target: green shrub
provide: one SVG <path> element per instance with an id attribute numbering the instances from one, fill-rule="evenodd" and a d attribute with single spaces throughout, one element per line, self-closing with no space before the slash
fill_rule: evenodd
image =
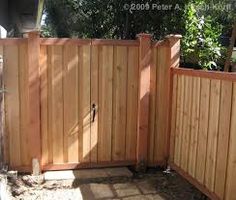
<path id="1" fill-rule="evenodd" d="M 192 63 L 196 63 L 203 69 L 214 70 L 219 69 L 218 62 L 222 57 L 223 48 L 219 42 L 220 35 L 222 34 L 222 27 L 209 16 L 205 16 L 199 13 L 196 8 L 202 4 L 200 3 L 191 3 L 186 6 L 185 13 L 186 22 L 185 27 L 186 31 L 182 42 L 183 57 L 185 62 Z"/>

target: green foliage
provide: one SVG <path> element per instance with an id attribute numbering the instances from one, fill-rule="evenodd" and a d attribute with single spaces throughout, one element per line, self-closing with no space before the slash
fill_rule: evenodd
<path id="1" fill-rule="evenodd" d="M 236 57 L 232 57 L 232 62 L 235 63 L 236 63 Z"/>
<path id="2" fill-rule="evenodd" d="M 47 0 L 45 12 L 47 16 L 45 24 L 42 28 L 42 35 L 45 37 L 68 37 L 91 38 L 126 39 L 135 39 L 137 34 L 143 32 L 152 34 L 154 39 L 160 39 L 169 34 L 180 34 L 184 36 L 182 43 L 183 56 L 184 62 L 196 63 L 204 69 L 219 69 L 218 63 L 223 59 L 222 55 L 223 49 L 219 41 L 223 33 L 228 37 L 231 31 L 230 28 L 236 12 L 231 11 L 226 11 L 223 9 L 208 9 L 204 7 L 209 5 L 212 7 L 219 4 L 219 8 L 232 2 L 233 0 L 163 0 L 158 1 L 154 0 Z M 150 9 L 137 10 L 124 9 L 126 4 L 129 5 L 145 4 L 150 6 L 154 4 L 162 4 L 175 6 L 176 4 L 181 9 L 161 10 Z"/>
<path id="3" fill-rule="evenodd" d="M 46 11 L 47 15 L 46 22 L 46 26 L 50 25 L 52 29 L 51 36 L 62 37 L 98 38 L 123 39 L 134 39 L 139 32 L 144 32 L 153 34 L 154 38 L 160 39 L 162 37 L 168 34 L 175 33 L 182 33 L 184 29 L 184 23 L 182 23 L 185 3 L 191 0 L 163 0 L 159 1 L 153 0 L 82 0 L 46 0 Z M 139 4 L 147 4 L 150 6 L 157 3 L 174 5 L 178 4 L 181 9 L 173 9 L 170 11 L 150 9 L 138 10 L 128 10 L 124 8 L 124 5 Z"/>
<path id="4" fill-rule="evenodd" d="M 204 69 L 219 69 L 219 66 L 217 66 L 217 62 L 222 58 L 222 54 L 223 48 L 220 43 L 219 39 L 222 33 L 222 26 L 215 21 L 213 21 L 212 17 L 208 16 L 207 17 L 203 15 L 198 13 L 196 8 L 201 6 L 201 2 L 199 3 L 191 3 L 186 7 L 185 14 L 185 27 L 186 31 L 182 43 L 183 50 L 183 54 L 185 61 L 195 63 L 197 62 L 199 66 Z"/>

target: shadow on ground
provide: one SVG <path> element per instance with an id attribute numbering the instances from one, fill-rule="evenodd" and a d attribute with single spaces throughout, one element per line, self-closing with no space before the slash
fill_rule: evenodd
<path id="1" fill-rule="evenodd" d="M 12 199 L 37 200 L 88 200 L 98 199 L 101 200 L 115 199 L 130 200 L 202 200 L 207 199 L 204 195 L 181 177 L 174 172 L 169 173 L 165 173 L 160 169 L 149 169 L 147 172 L 142 174 L 134 173 L 133 177 L 113 177 L 109 178 L 87 179 L 82 181 L 78 180 L 72 180 L 50 181 L 38 183 L 29 181 L 29 175 L 28 180 L 23 176 L 19 176 L 17 180 L 9 180 L 9 184 L 11 187 Z"/>

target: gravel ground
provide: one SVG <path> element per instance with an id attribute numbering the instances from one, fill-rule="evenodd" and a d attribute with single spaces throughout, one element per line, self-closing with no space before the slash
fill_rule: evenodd
<path id="1" fill-rule="evenodd" d="M 134 173 L 133 178 L 126 178 L 122 177 L 99 179 L 78 181 L 76 180 L 50 181 L 44 182 L 41 177 L 36 179 L 27 175 L 19 175 L 17 179 L 13 178 L 8 178 L 9 191 L 11 195 L 10 199 L 17 200 L 75 200 L 86 199 L 90 200 L 97 199 L 113 199 L 136 200 L 140 199 L 175 200 L 202 200 L 207 199 L 203 194 L 174 172 L 168 174 L 161 171 L 163 170 L 149 169 L 147 173 L 141 174 Z"/>

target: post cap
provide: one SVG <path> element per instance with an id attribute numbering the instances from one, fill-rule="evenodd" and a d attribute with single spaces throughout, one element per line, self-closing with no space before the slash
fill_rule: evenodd
<path id="1" fill-rule="evenodd" d="M 174 35 L 176 34 L 172 34 L 168 35 L 164 38 L 169 39 L 181 39 L 182 37 L 182 35 L 178 34 Z"/>
<path id="2" fill-rule="evenodd" d="M 23 33 L 23 37 L 27 38 L 29 35 L 38 35 L 39 36 L 40 35 L 40 31 L 38 30 L 31 30 L 33 31 L 28 31 Z"/>

